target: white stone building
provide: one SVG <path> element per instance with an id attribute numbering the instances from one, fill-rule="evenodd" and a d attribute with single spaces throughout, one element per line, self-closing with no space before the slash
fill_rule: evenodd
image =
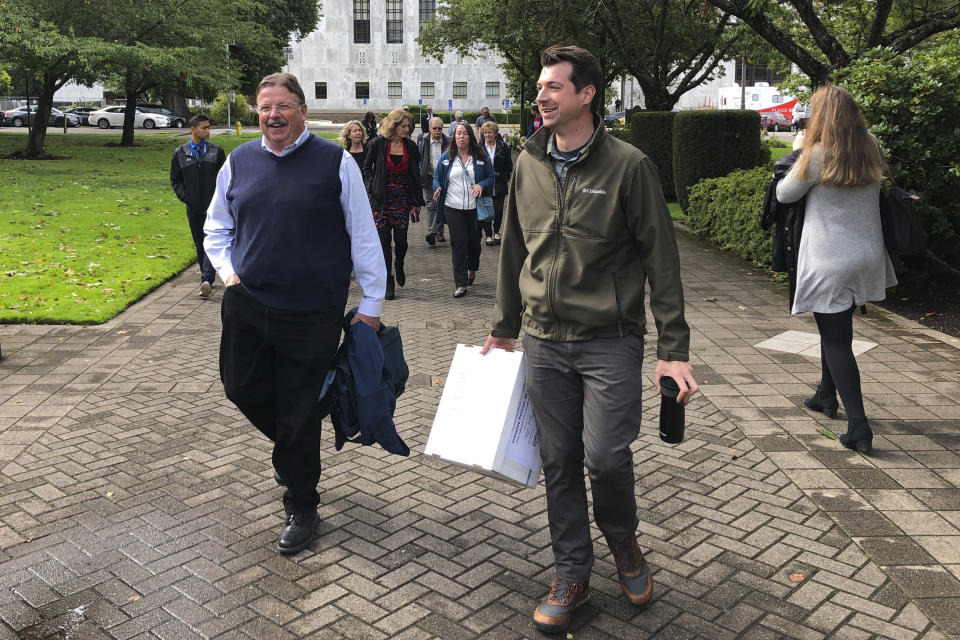
<path id="1" fill-rule="evenodd" d="M 506 90 L 506 77 L 498 66 L 499 58 L 492 54 L 475 58 L 461 58 L 452 52 L 446 55 L 443 63 L 424 57 L 416 41 L 420 32 L 421 22 L 433 18 L 437 0 L 338 0 L 323 3 L 323 15 L 316 30 L 288 49 L 285 70 L 297 76 L 306 95 L 310 112 L 382 112 L 405 105 L 432 105 L 436 113 L 450 110 L 475 111 L 487 105 L 494 114 L 502 113 Z"/>

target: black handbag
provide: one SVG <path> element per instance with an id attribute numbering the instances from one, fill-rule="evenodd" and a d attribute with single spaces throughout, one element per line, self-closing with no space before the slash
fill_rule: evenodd
<path id="1" fill-rule="evenodd" d="M 914 208 L 914 202 L 917 197 L 898 186 L 893 179 L 888 165 L 887 173 L 892 183 L 890 187 L 881 189 L 879 203 L 881 221 L 884 240 L 889 255 L 914 255 L 922 253 L 927 249 L 929 242 L 928 238 L 920 223 L 919 217 Z"/>

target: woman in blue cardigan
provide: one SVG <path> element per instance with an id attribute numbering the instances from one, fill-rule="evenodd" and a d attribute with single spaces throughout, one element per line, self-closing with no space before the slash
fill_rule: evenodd
<path id="1" fill-rule="evenodd" d="M 481 231 L 477 219 L 477 200 L 485 191 L 489 196 L 494 182 L 494 173 L 492 164 L 479 145 L 472 128 L 463 121 L 455 126 L 448 150 L 442 154 L 435 170 L 433 179 L 434 191 L 433 199 L 438 202 L 438 217 L 449 226 L 455 286 L 454 297 L 459 298 L 467 294 L 467 287 L 472 284 L 478 270 L 481 247 Z"/>

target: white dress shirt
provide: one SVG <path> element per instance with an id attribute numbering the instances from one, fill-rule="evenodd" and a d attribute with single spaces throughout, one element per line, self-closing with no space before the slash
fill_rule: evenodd
<path id="1" fill-rule="evenodd" d="M 472 195 L 471 188 L 475 182 L 473 157 L 469 156 L 466 165 L 461 161 L 458 154 L 450 161 L 451 166 L 444 203 L 444 207 L 463 210 L 476 209 L 476 198 Z"/>
<path id="2" fill-rule="evenodd" d="M 380 315 L 386 284 L 386 271 L 382 250 L 360 170 L 355 160 L 344 149 L 338 173 L 341 184 L 340 201 L 344 216 L 346 231 L 350 237 L 352 266 L 357 283 L 361 286 L 363 293 L 358 312 L 375 318 Z M 209 260 L 224 282 L 235 273 L 231 260 L 236 221 L 234 212 L 230 210 L 226 197 L 232 181 L 231 161 L 229 156 L 218 174 L 215 193 L 209 206 L 204 227 L 204 248 Z M 277 153 L 261 137 L 261 148 L 279 157 L 287 156 L 304 143 L 311 134 L 305 127 L 303 133 L 292 143 Z"/>

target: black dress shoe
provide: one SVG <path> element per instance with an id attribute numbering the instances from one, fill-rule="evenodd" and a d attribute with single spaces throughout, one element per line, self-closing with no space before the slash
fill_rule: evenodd
<path id="1" fill-rule="evenodd" d="M 437 237 L 435 233 L 430 233 L 426 234 L 425 238 L 427 243 L 431 246 L 435 246 L 437 241 Z"/>
<path id="2" fill-rule="evenodd" d="M 396 284 L 401 287 L 404 287 L 406 281 L 405 277 L 404 264 L 402 261 L 395 261 Z"/>
<path id="3" fill-rule="evenodd" d="M 308 547 L 313 540 L 315 528 L 319 519 L 317 509 L 307 511 L 288 513 L 277 544 L 279 552 L 285 555 L 294 554 Z"/>

